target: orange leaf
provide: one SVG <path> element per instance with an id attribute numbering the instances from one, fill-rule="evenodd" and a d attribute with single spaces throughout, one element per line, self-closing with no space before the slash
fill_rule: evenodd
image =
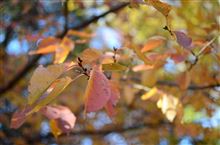
<path id="1" fill-rule="evenodd" d="M 95 35 L 93 34 L 92 34 L 80 31 L 73 30 L 69 30 L 68 33 L 68 35 L 72 35 L 80 37 L 89 38 L 93 37 Z"/>
<path id="2" fill-rule="evenodd" d="M 135 72 L 147 70 L 155 68 L 154 67 L 154 65 L 153 65 L 139 64 L 141 65 L 137 65 L 132 68 L 133 71 Z"/>
<path id="3" fill-rule="evenodd" d="M 90 74 L 90 78 L 88 82 L 87 89 L 86 87 L 85 100 L 85 112 L 94 112 L 99 110 L 103 108 L 109 100 L 111 96 L 110 84 L 109 84 L 108 80 L 101 70 L 98 66 L 94 66 Z"/>
<path id="4" fill-rule="evenodd" d="M 167 17 L 172 7 L 169 5 L 165 3 L 160 1 L 161 0 L 148 0 L 151 5 L 156 9 L 162 13 L 165 17 Z"/>
<path id="5" fill-rule="evenodd" d="M 39 43 L 38 48 L 38 50 L 32 51 L 29 52 L 30 55 L 37 54 L 43 54 L 52 53 L 56 51 L 57 47 L 59 47 L 60 39 L 53 37 L 49 37 L 44 39 Z"/>
<path id="6" fill-rule="evenodd" d="M 156 37 L 151 37 L 144 46 L 141 51 L 143 53 L 151 50 L 156 48 L 160 46 L 164 43 L 165 39 L 164 37 L 158 36 L 154 36 Z"/>
<path id="7" fill-rule="evenodd" d="M 177 81 L 179 86 L 181 90 L 186 90 L 188 87 L 191 81 L 190 73 L 189 72 L 185 72 L 178 77 L 180 78 L 177 78 Z"/>

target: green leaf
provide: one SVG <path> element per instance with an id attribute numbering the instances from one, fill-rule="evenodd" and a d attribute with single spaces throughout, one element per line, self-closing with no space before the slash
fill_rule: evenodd
<path id="1" fill-rule="evenodd" d="M 111 63 L 107 64 L 102 64 L 102 67 L 104 71 L 123 71 L 127 69 L 127 67 L 117 63 Z"/>
<path id="2" fill-rule="evenodd" d="M 66 71 L 66 67 L 65 64 L 58 64 L 56 65 L 51 65 L 46 68 L 42 66 L 39 66 L 34 72 L 31 78 L 29 87 L 28 88 L 28 89 L 30 93 L 28 99 L 28 104 L 30 105 L 34 103 L 49 87 L 54 81 L 58 78 Z"/>
<path id="3" fill-rule="evenodd" d="M 62 93 L 62 92 L 72 81 L 73 80 L 69 77 L 64 77 L 66 78 L 62 78 L 57 81 L 55 86 L 51 92 L 45 97 L 44 97 L 41 99 L 39 99 L 34 107 L 34 109 L 30 112 L 33 113 L 31 112 L 36 112 L 40 110 L 43 107 L 51 102 L 61 93 Z"/>

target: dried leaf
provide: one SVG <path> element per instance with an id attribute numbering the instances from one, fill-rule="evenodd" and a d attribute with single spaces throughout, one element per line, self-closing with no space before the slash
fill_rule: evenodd
<path id="1" fill-rule="evenodd" d="M 127 67 L 118 63 L 112 63 L 108 64 L 102 64 L 102 67 L 104 71 L 124 71 L 128 68 Z"/>
<path id="2" fill-rule="evenodd" d="M 180 45 L 185 48 L 186 48 L 190 49 L 190 47 L 192 43 L 192 39 L 185 34 L 184 32 L 178 31 L 174 31 L 175 35 L 176 35 L 177 41 L 179 44 Z"/>
<path id="3" fill-rule="evenodd" d="M 109 100 L 111 96 L 111 92 L 110 87 L 108 80 L 104 74 L 103 73 L 98 66 L 94 66 L 90 74 L 90 78 L 88 82 L 87 89 L 86 87 L 85 100 L 85 112 L 94 112 L 99 110 L 103 108 Z"/>
<path id="4" fill-rule="evenodd" d="M 146 43 L 142 49 L 141 52 L 143 53 L 149 51 L 158 47 L 162 45 L 163 43 L 164 45 L 165 39 L 166 38 L 159 36 L 154 36 L 156 37 L 151 37 Z"/>

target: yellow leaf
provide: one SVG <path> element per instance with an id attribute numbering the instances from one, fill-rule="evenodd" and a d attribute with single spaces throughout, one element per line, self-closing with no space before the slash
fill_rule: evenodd
<path id="1" fill-rule="evenodd" d="M 172 7 L 169 5 L 165 3 L 158 0 L 148 0 L 151 5 L 156 9 L 162 13 L 165 17 L 167 17 Z"/>
<path id="2" fill-rule="evenodd" d="M 105 71 L 123 71 L 127 69 L 127 67 L 117 63 L 112 63 L 108 64 L 102 64 L 102 69 Z"/>
<path id="3" fill-rule="evenodd" d="M 157 102 L 158 109 L 159 107 L 164 115 L 165 113 L 165 117 L 166 116 L 168 120 L 172 122 L 174 119 L 177 113 L 177 112 L 179 101 L 178 99 L 171 95 L 163 94 L 159 100 Z"/>
<path id="4" fill-rule="evenodd" d="M 50 120 L 50 125 L 51 131 L 55 137 L 56 139 L 62 132 L 57 126 L 57 122 L 53 119 L 54 120 Z"/>
<path id="5" fill-rule="evenodd" d="M 158 89 L 155 87 L 153 88 L 148 92 L 141 96 L 141 98 L 142 100 L 146 100 L 156 95 L 157 93 L 158 95 Z"/>
<path id="6" fill-rule="evenodd" d="M 73 11 L 75 9 L 75 5 L 74 0 L 68 0 L 67 3 L 68 12 L 69 11 Z"/>
<path id="7" fill-rule="evenodd" d="M 64 37 L 58 48 L 56 50 L 55 58 L 54 63 L 56 64 L 63 63 L 67 57 L 70 51 L 74 49 L 75 46 L 73 41 L 67 37 Z"/>

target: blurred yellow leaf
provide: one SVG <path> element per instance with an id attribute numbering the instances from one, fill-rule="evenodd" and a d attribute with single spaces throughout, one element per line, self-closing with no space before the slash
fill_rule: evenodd
<path id="1" fill-rule="evenodd" d="M 156 95 L 157 93 L 158 95 L 158 89 L 155 87 L 153 88 L 148 92 L 141 96 L 141 98 L 142 100 L 146 100 Z"/>
<path id="2" fill-rule="evenodd" d="M 50 121 L 50 125 L 51 131 L 55 137 L 56 139 L 62 132 L 57 126 L 57 122 L 53 119 L 51 120 Z"/>
<path id="3" fill-rule="evenodd" d="M 67 37 L 64 37 L 59 46 L 56 50 L 55 53 L 55 58 L 54 63 L 56 64 L 63 63 L 67 57 L 69 53 L 69 52 L 73 50 L 75 46 L 73 41 Z"/>
<path id="4" fill-rule="evenodd" d="M 177 113 L 177 107 L 179 103 L 179 100 L 173 96 L 165 94 L 163 94 L 157 102 L 157 107 L 161 109 L 163 114 L 165 114 L 165 116 L 166 116 L 168 120 L 172 122 L 174 119 Z"/>
<path id="5" fill-rule="evenodd" d="M 81 63 L 85 64 L 89 64 L 93 63 L 98 60 L 101 56 L 101 53 L 98 51 L 97 50 L 88 48 L 89 49 L 86 49 L 81 53 L 80 58 L 81 58 L 83 62 Z"/>
<path id="6" fill-rule="evenodd" d="M 127 69 L 127 67 L 118 63 L 112 63 L 108 64 L 102 64 L 102 69 L 105 71 L 123 71 Z"/>

